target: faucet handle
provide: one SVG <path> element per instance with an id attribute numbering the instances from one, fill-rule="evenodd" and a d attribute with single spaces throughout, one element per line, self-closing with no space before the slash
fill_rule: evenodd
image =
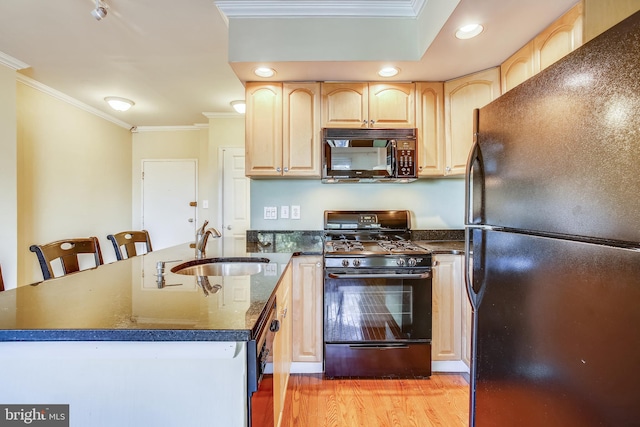
<path id="1" fill-rule="evenodd" d="M 204 234 L 206 226 L 208 225 L 209 221 L 207 220 L 205 220 L 203 224 L 197 231 L 198 234 Z"/>

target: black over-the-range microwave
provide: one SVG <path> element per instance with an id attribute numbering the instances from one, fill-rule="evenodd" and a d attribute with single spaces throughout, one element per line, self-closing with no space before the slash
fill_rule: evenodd
<path id="1" fill-rule="evenodd" d="M 404 129 L 360 129 L 338 128 L 323 128 L 323 158 L 322 181 L 326 183 L 341 182 L 410 182 L 417 180 L 417 130 L 412 128 Z"/>

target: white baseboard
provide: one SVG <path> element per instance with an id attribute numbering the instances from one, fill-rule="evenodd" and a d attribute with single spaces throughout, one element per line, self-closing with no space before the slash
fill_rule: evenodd
<path id="1" fill-rule="evenodd" d="M 312 373 L 323 373 L 323 362 L 292 362 L 291 367 L 291 374 Z"/>
<path id="2" fill-rule="evenodd" d="M 469 368 L 464 362 L 460 360 L 454 361 L 432 361 L 432 372 L 449 372 L 462 373 L 460 372 L 468 373 L 470 372 Z"/>

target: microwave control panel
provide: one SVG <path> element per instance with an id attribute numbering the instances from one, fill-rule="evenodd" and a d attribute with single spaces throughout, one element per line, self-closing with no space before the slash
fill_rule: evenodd
<path id="1" fill-rule="evenodd" d="M 396 169 L 398 178 L 413 178 L 417 177 L 416 168 L 417 153 L 416 152 L 416 140 L 400 140 L 396 142 Z"/>

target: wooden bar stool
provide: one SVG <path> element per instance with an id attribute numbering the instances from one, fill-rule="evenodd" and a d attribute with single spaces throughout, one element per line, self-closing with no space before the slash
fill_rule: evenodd
<path id="1" fill-rule="evenodd" d="M 145 253 L 152 252 L 152 247 L 150 237 L 147 230 L 142 230 L 140 231 L 125 231 L 115 234 L 110 234 L 106 237 L 112 242 L 117 260 L 121 260 L 138 255 L 138 251 L 136 247 L 136 243 L 140 243 L 144 244 Z"/>
<path id="2" fill-rule="evenodd" d="M 36 254 L 41 268 L 44 280 L 47 280 L 55 277 L 52 265 L 52 262 L 59 261 L 62 267 L 63 275 L 80 271 L 78 254 L 93 254 L 96 268 L 103 263 L 98 237 L 89 237 L 87 238 L 76 238 L 61 240 L 42 245 L 34 245 L 30 246 L 30 250 Z"/>

